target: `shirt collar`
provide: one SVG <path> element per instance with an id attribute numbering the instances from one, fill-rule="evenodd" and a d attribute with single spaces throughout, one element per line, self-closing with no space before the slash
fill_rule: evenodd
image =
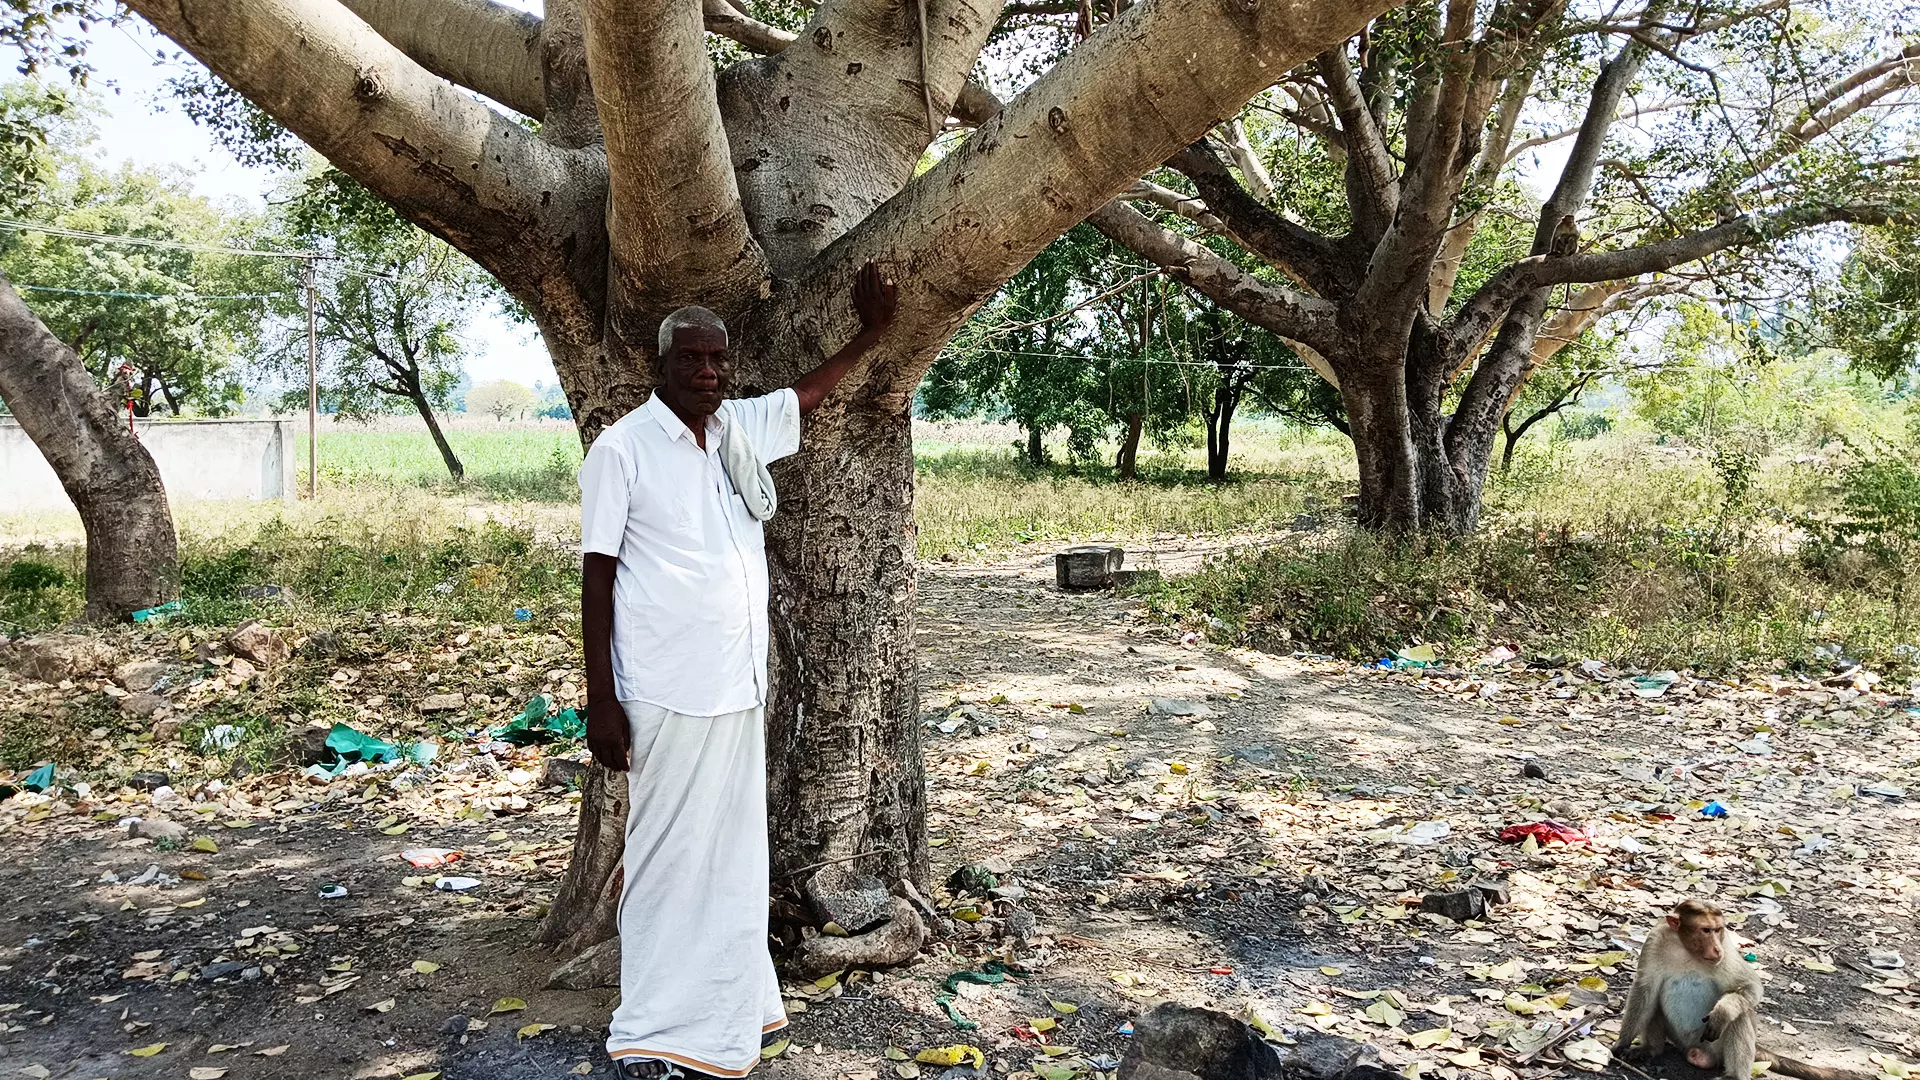
<path id="1" fill-rule="evenodd" d="M 671 439 L 682 439 L 698 448 L 689 429 L 676 413 L 664 403 L 657 393 L 649 396 L 645 407 Z M 725 431 L 725 410 L 723 409 L 707 420 L 708 449 L 716 448 L 718 439 Z"/>

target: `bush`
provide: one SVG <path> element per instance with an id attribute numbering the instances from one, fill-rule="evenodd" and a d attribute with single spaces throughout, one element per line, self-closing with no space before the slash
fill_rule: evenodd
<path id="1" fill-rule="evenodd" d="M 84 608 L 84 593 L 72 576 L 57 566 L 40 560 L 23 558 L 9 563 L 0 572 L 0 625 L 22 632 L 43 630 L 78 616 Z"/>

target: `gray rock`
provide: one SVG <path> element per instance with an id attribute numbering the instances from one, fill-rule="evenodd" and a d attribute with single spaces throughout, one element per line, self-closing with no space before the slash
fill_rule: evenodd
<path id="1" fill-rule="evenodd" d="M 141 719 L 150 718 L 170 707 L 169 701 L 161 695 L 149 692 L 138 692 L 119 699 L 119 708 L 126 715 Z"/>
<path id="2" fill-rule="evenodd" d="M 1489 907 L 1511 904 L 1510 886 L 1508 881 L 1502 878 L 1483 878 L 1472 881 L 1470 887 L 1481 894 Z"/>
<path id="3" fill-rule="evenodd" d="M 906 962 L 918 954 L 926 939 L 926 928 L 913 906 L 903 899 L 890 898 L 890 918 L 869 931 L 848 937 L 820 935 L 809 938 L 802 943 L 792 962 L 795 973 L 804 978 L 817 978 L 833 972 L 856 968 L 868 969 Z"/>
<path id="4" fill-rule="evenodd" d="M 307 725 L 292 733 L 287 745 L 287 753 L 294 763 L 302 767 L 317 764 L 325 765 L 333 761 L 336 754 L 325 745 L 331 729 L 330 725 L 320 723 Z"/>
<path id="5" fill-rule="evenodd" d="M 439 1028 L 440 1033 L 455 1036 L 465 1034 L 469 1024 L 469 1017 L 464 1014 L 456 1014 L 447 1019 Z"/>
<path id="6" fill-rule="evenodd" d="M 249 620 L 235 629 L 226 639 L 226 645 L 235 654 L 263 668 L 270 668 L 288 659 L 292 652 L 284 638 L 276 631 L 255 620 Z"/>
<path id="7" fill-rule="evenodd" d="M 1118 1068 L 1118 1080 L 1282 1080 L 1281 1056 L 1248 1025 L 1221 1012 L 1164 1002 L 1134 1022 L 1135 1033 Z"/>
<path id="8" fill-rule="evenodd" d="M 9 652 L 7 663 L 13 670 L 29 680 L 51 684 L 104 670 L 112 666 L 115 658 L 114 650 L 105 644 L 81 635 L 45 634 L 14 642 Z"/>
<path id="9" fill-rule="evenodd" d="M 310 634 L 300 647 L 299 652 L 303 657 L 314 659 L 325 659 L 338 656 L 343 650 L 343 644 L 338 635 L 330 631 L 321 630 Z"/>
<path id="10" fill-rule="evenodd" d="M 249 966 L 244 963 L 236 961 L 229 961 L 210 964 L 202 968 L 199 974 L 200 978 L 206 980 L 214 980 L 240 974 Z"/>
<path id="11" fill-rule="evenodd" d="M 570 787 L 577 781 L 583 782 L 589 767 L 589 763 L 571 758 L 558 756 L 551 756 L 543 759 L 539 787 Z"/>
<path id="12" fill-rule="evenodd" d="M 179 737 L 185 721 L 179 717 L 167 716 L 156 720 L 152 730 L 152 740 L 155 745 L 165 745 L 176 741 Z"/>
<path id="13" fill-rule="evenodd" d="M 1303 1030 L 1295 1035 L 1296 1044 L 1283 1050 L 1281 1065 L 1284 1074 L 1292 1080 L 1340 1080 L 1356 1076 L 1356 1071 L 1375 1067 L 1362 1062 L 1370 1053 L 1370 1048 L 1364 1044 L 1340 1036 Z"/>
<path id="14" fill-rule="evenodd" d="M 1539 762 L 1530 759 L 1523 763 L 1521 771 L 1523 778 L 1546 780 L 1550 779 L 1548 772 Z"/>
<path id="15" fill-rule="evenodd" d="M 1055 555 L 1056 587 L 1065 590 L 1099 589 L 1111 587 L 1124 559 L 1124 551 L 1117 546 L 1100 544 L 1077 545 Z"/>
<path id="16" fill-rule="evenodd" d="M 1150 714 L 1178 717 L 1206 717 L 1212 715 L 1212 711 L 1206 705 L 1196 702 L 1179 699 L 1163 698 L 1155 698 L 1150 701 L 1149 710 Z"/>
<path id="17" fill-rule="evenodd" d="M 1277 757 L 1276 753 L 1272 748 L 1262 745 L 1255 745 L 1232 750 L 1230 755 L 1239 760 L 1253 764 L 1263 764 L 1271 762 Z"/>
<path id="18" fill-rule="evenodd" d="M 113 674 L 114 680 L 130 692 L 141 692 L 150 690 L 162 679 L 168 676 L 173 669 L 172 665 L 156 661 L 132 661 L 118 665 Z"/>
<path id="19" fill-rule="evenodd" d="M 1017 885 L 1002 885 L 989 890 L 989 894 L 992 898 L 1001 900 L 1018 901 L 1025 900 L 1028 894 L 1026 889 Z"/>
<path id="20" fill-rule="evenodd" d="M 806 892 L 822 922 L 835 922 L 850 934 L 858 934 L 887 920 L 893 910 L 893 899 L 882 880 L 872 875 L 840 876 L 832 881 L 817 877 L 807 887 Z"/>
<path id="21" fill-rule="evenodd" d="M 140 771 L 132 774 L 128 780 L 128 784 L 138 790 L 150 791 L 170 784 L 170 778 L 167 773 L 156 771 Z"/>
<path id="22" fill-rule="evenodd" d="M 466 701 L 464 695 L 457 693 L 443 693 L 426 696 L 419 704 L 419 711 L 423 713 L 439 712 L 460 710 L 465 707 Z"/>
<path id="23" fill-rule="evenodd" d="M 143 818 L 130 823 L 129 834 L 138 837 L 143 837 L 157 841 L 169 841 L 177 843 L 185 840 L 189 834 L 188 829 L 183 825 L 161 818 Z"/>
<path id="24" fill-rule="evenodd" d="M 1438 914 L 1457 922 L 1463 922 L 1484 917 L 1487 897 L 1477 889 L 1464 888 L 1445 892 L 1431 893 L 1423 897 L 1419 907 L 1421 912 Z"/>

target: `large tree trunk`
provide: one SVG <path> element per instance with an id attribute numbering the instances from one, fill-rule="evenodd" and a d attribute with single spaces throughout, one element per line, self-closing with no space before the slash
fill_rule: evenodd
<path id="1" fill-rule="evenodd" d="M 1135 412 L 1127 414 L 1125 432 L 1116 459 L 1116 470 L 1119 480 L 1131 481 L 1137 478 L 1137 455 L 1143 427 L 1144 418 L 1141 413 Z"/>
<path id="2" fill-rule="evenodd" d="M 58 340 L 31 312 L 4 276 L 0 274 L 0 397 L 55 471 L 80 514 L 87 539 L 87 618 L 98 620 L 113 619 L 178 598 L 179 574 L 176 534 L 159 472 L 148 452 L 122 424 L 117 413 L 73 351 Z"/>
<path id="3" fill-rule="evenodd" d="M 1230 431 L 1240 395 L 1238 391 L 1229 388 L 1227 381 L 1230 376 L 1223 375 L 1223 384 L 1216 388 L 1213 407 L 1206 412 L 1208 477 L 1212 482 L 1226 479 L 1230 452 Z"/>
<path id="4" fill-rule="evenodd" d="M 1044 433 L 1040 425 L 1036 424 L 1027 425 L 1026 457 L 1029 464 L 1037 469 L 1046 465 L 1046 453 L 1044 443 Z"/>
<path id="5" fill-rule="evenodd" d="M 428 400 L 415 384 L 411 389 L 409 397 L 424 421 L 452 478 L 458 480 L 464 479 L 464 468 L 448 441 Z"/>

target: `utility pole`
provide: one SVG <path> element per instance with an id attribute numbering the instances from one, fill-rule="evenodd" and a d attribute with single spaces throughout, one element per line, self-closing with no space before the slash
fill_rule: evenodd
<path id="1" fill-rule="evenodd" d="M 310 500 L 317 498 L 317 357 L 315 301 L 315 268 L 314 259 L 310 257 L 305 260 L 305 281 L 307 308 L 307 360 L 309 427 L 309 472 L 308 495 Z"/>

